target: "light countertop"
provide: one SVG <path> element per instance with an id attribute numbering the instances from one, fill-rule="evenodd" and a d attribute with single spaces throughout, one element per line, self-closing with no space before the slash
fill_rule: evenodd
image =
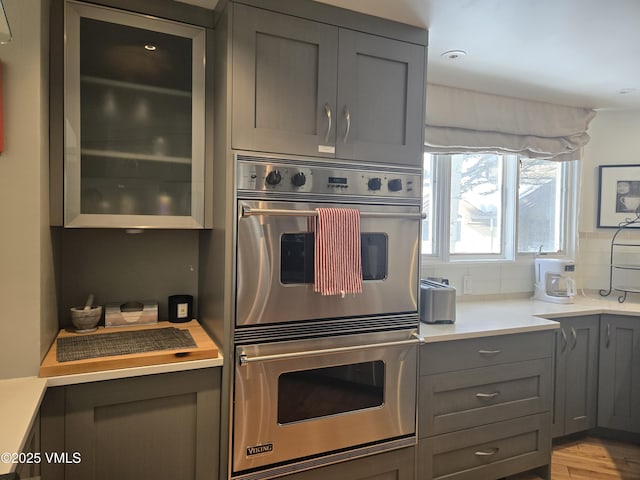
<path id="1" fill-rule="evenodd" d="M 420 333 L 428 343 L 477 337 L 517 333 L 559 328 L 559 324 L 552 319 L 557 318 L 605 313 L 640 316 L 640 304 L 627 301 L 621 304 L 617 300 L 617 296 L 600 297 L 596 294 L 578 295 L 573 304 L 558 304 L 529 299 L 476 301 L 472 302 L 457 302 L 456 322 L 452 324 L 421 324 Z"/>
<path id="2" fill-rule="evenodd" d="M 23 450 L 35 419 L 47 386 L 47 380 L 42 378 L 34 377 L 0 380 L 0 475 L 7 474 L 14 471 L 17 465 L 11 461 L 7 462 L 6 454 L 19 453 Z"/>

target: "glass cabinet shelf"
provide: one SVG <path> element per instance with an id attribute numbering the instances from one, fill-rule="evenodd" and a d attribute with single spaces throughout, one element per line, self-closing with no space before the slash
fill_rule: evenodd
<path id="1" fill-rule="evenodd" d="M 158 93 L 164 95 L 173 95 L 187 98 L 191 98 L 191 92 L 182 90 L 158 87 L 150 85 L 139 84 L 135 83 L 88 76 L 81 76 L 81 82 L 88 83 L 92 83 L 109 87 L 114 87 Z"/>
<path id="2" fill-rule="evenodd" d="M 81 149 L 81 156 L 94 157 L 116 158 L 133 160 L 150 161 L 184 164 L 188 165 L 191 164 L 191 159 L 184 157 L 175 157 L 163 155 L 143 154 L 115 151 Z"/>

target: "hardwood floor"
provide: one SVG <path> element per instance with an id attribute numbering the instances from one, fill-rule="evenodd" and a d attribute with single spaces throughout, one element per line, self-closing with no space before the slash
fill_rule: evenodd
<path id="1" fill-rule="evenodd" d="M 640 480 L 640 445 L 626 443 L 590 437 L 586 437 L 575 440 L 570 440 L 560 443 L 554 444 L 552 456 L 552 480 Z M 506 480 L 536 480 L 540 478 L 533 474 L 523 474 L 510 477 Z"/>

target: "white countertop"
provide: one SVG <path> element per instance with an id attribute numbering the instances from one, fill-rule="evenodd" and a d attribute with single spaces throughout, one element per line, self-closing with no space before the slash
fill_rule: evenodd
<path id="1" fill-rule="evenodd" d="M 13 472 L 17 466 L 14 462 L 7 463 L 4 457 L 7 453 L 12 454 L 22 452 L 35 419 L 47 385 L 47 379 L 35 377 L 0 380 L 0 475 Z"/>
<path id="2" fill-rule="evenodd" d="M 145 366 L 133 367 L 75 374 L 55 376 L 45 378 L 48 387 L 60 386 L 124 378 L 155 374 L 176 372 L 204 368 L 223 366 L 223 358 L 220 352 L 217 358 L 188 361 Z"/>
<path id="3" fill-rule="evenodd" d="M 476 301 L 472 302 L 457 302 L 456 322 L 452 324 L 421 324 L 420 333 L 427 343 L 495 335 L 518 333 L 559 328 L 559 324 L 552 319 L 556 318 L 607 313 L 640 316 L 640 304 L 627 301 L 621 304 L 617 300 L 617 294 L 606 297 L 599 297 L 595 294 L 577 296 L 573 304 L 558 304 L 529 299 Z"/>

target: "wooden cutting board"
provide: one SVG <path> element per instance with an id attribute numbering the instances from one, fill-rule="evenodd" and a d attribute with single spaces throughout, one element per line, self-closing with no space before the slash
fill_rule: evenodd
<path id="1" fill-rule="evenodd" d="M 193 360 L 218 358 L 218 348 L 196 320 L 184 323 L 157 322 L 158 324 L 134 326 L 105 328 L 101 326 L 97 331 L 90 333 L 78 333 L 68 330 L 61 330 L 58 334 L 40 367 L 40 377 L 46 377 L 143 366 L 189 361 Z M 100 357 L 63 362 L 58 362 L 56 358 L 57 352 L 57 339 L 74 336 L 99 335 L 110 333 L 171 327 L 188 330 L 196 344 L 196 348 L 185 348 Z"/>

